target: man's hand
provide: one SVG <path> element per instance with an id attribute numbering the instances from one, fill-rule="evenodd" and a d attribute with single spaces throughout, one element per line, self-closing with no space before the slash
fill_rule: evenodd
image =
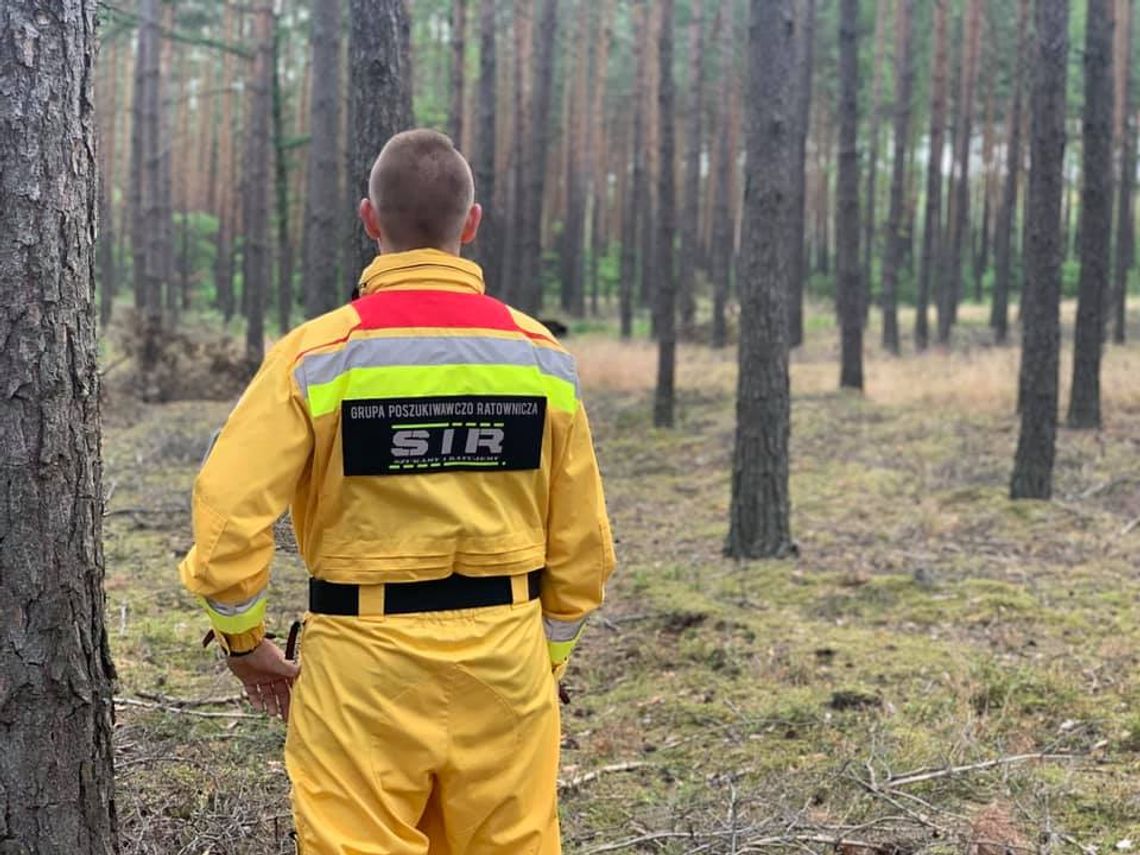
<path id="1" fill-rule="evenodd" d="M 248 655 L 227 658 L 226 662 L 230 670 L 242 683 L 246 694 L 253 708 L 287 721 L 293 682 L 301 670 L 297 664 L 286 659 L 282 651 L 270 640 L 264 640 Z"/>

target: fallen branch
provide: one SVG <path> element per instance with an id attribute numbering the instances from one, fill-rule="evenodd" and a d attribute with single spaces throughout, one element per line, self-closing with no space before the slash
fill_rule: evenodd
<path id="1" fill-rule="evenodd" d="M 203 718 L 220 719 L 238 719 L 263 720 L 267 717 L 261 715 L 256 715 L 240 712 L 211 712 L 189 709 L 158 703 L 153 703 L 129 698 L 115 697 L 113 702 L 117 705 L 135 707 Z"/>
<path id="2" fill-rule="evenodd" d="M 568 781 L 558 781 L 558 791 L 572 790 L 598 779 L 604 774 L 631 771 L 645 767 L 650 764 L 635 761 L 610 765 L 573 778 Z"/>
<path id="3" fill-rule="evenodd" d="M 897 776 L 892 776 L 880 785 L 883 789 L 891 789 L 931 780 L 954 776 L 955 775 L 1036 760 L 1068 760 L 1077 759 L 1083 755 L 1067 754 L 1051 754 L 1040 752 L 1031 754 L 1013 755 L 968 765 L 922 770 Z"/>
<path id="4" fill-rule="evenodd" d="M 243 702 L 246 698 L 240 694 L 225 696 L 196 699 L 184 699 L 165 695 L 155 692 L 140 691 L 136 694 L 142 699 L 156 702 L 162 705 L 176 707 L 180 709 L 189 709 L 210 706 L 225 706 Z"/>
<path id="5" fill-rule="evenodd" d="M 1124 526 L 1121 529 L 1119 533 L 1119 537 L 1123 537 L 1127 535 L 1138 526 L 1140 526 L 1140 517 L 1136 517 L 1130 521 Z"/>
<path id="6" fill-rule="evenodd" d="M 189 509 L 185 507 L 169 508 L 159 508 L 122 508 L 105 510 L 103 516 L 107 517 L 121 515 L 173 514 L 185 514 L 189 512 Z"/>

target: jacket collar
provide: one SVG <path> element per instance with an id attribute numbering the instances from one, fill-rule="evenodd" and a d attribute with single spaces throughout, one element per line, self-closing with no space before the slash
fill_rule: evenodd
<path id="1" fill-rule="evenodd" d="M 482 270 L 478 264 L 436 249 L 418 249 L 404 252 L 378 255 L 362 273 L 359 282 L 360 296 L 372 294 L 382 289 L 401 289 L 405 290 L 428 288 L 444 290 L 467 291 L 481 294 L 485 292 Z"/>

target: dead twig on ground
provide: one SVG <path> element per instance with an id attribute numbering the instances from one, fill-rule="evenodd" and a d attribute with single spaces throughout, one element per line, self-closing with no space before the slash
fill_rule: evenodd
<path id="1" fill-rule="evenodd" d="M 188 709 L 176 706 L 139 700 L 130 698 L 115 697 L 113 701 L 116 705 L 163 711 L 175 714 L 186 715 L 203 718 L 222 719 L 236 719 L 265 720 L 266 716 L 237 712 L 213 712 Z"/>
<path id="2" fill-rule="evenodd" d="M 156 702 L 162 705 L 176 707 L 183 709 L 199 708 L 210 706 L 225 706 L 235 704 L 239 704 L 245 700 L 245 696 L 238 694 L 224 696 L 195 699 L 180 698 L 149 691 L 137 691 L 137 696 L 142 699 Z"/>
<path id="3" fill-rule="evenodd" d="M 573 778 L 567 781 L 558 781 L 558 791 L 576 789 L 599 778 L 605 774 L 624 772 L 646 767 L 650 764 L 634 761 L 609 765 Z"/>
<path id="4" fill-rule="evenodd" d="M 1046 761 L 1079 759 L 1085 755 L 1077 754 L 1051 754 L 1039 752 L 1027 754 L 1009 756 L 967 765 L 946 767 L 939 769 L 927 769 L 896 776 L 892 776 L 882 783 L 882 788 L 888 790 L 913 784 L 971 772 L 1006 766 L 1035 760 Z"/>

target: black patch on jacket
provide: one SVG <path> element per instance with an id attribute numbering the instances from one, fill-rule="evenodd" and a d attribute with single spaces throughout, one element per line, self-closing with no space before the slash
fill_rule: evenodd
<path id="1" fill-rule="evenodd" d="M 437 397 L 346 400 L 340 405 L 344 476 L 410 475 L 449 471 L 495 471 L 532 470 L 540 468 L 546 405 L 545 397 L 517 396 L 447 396 Z"/>

